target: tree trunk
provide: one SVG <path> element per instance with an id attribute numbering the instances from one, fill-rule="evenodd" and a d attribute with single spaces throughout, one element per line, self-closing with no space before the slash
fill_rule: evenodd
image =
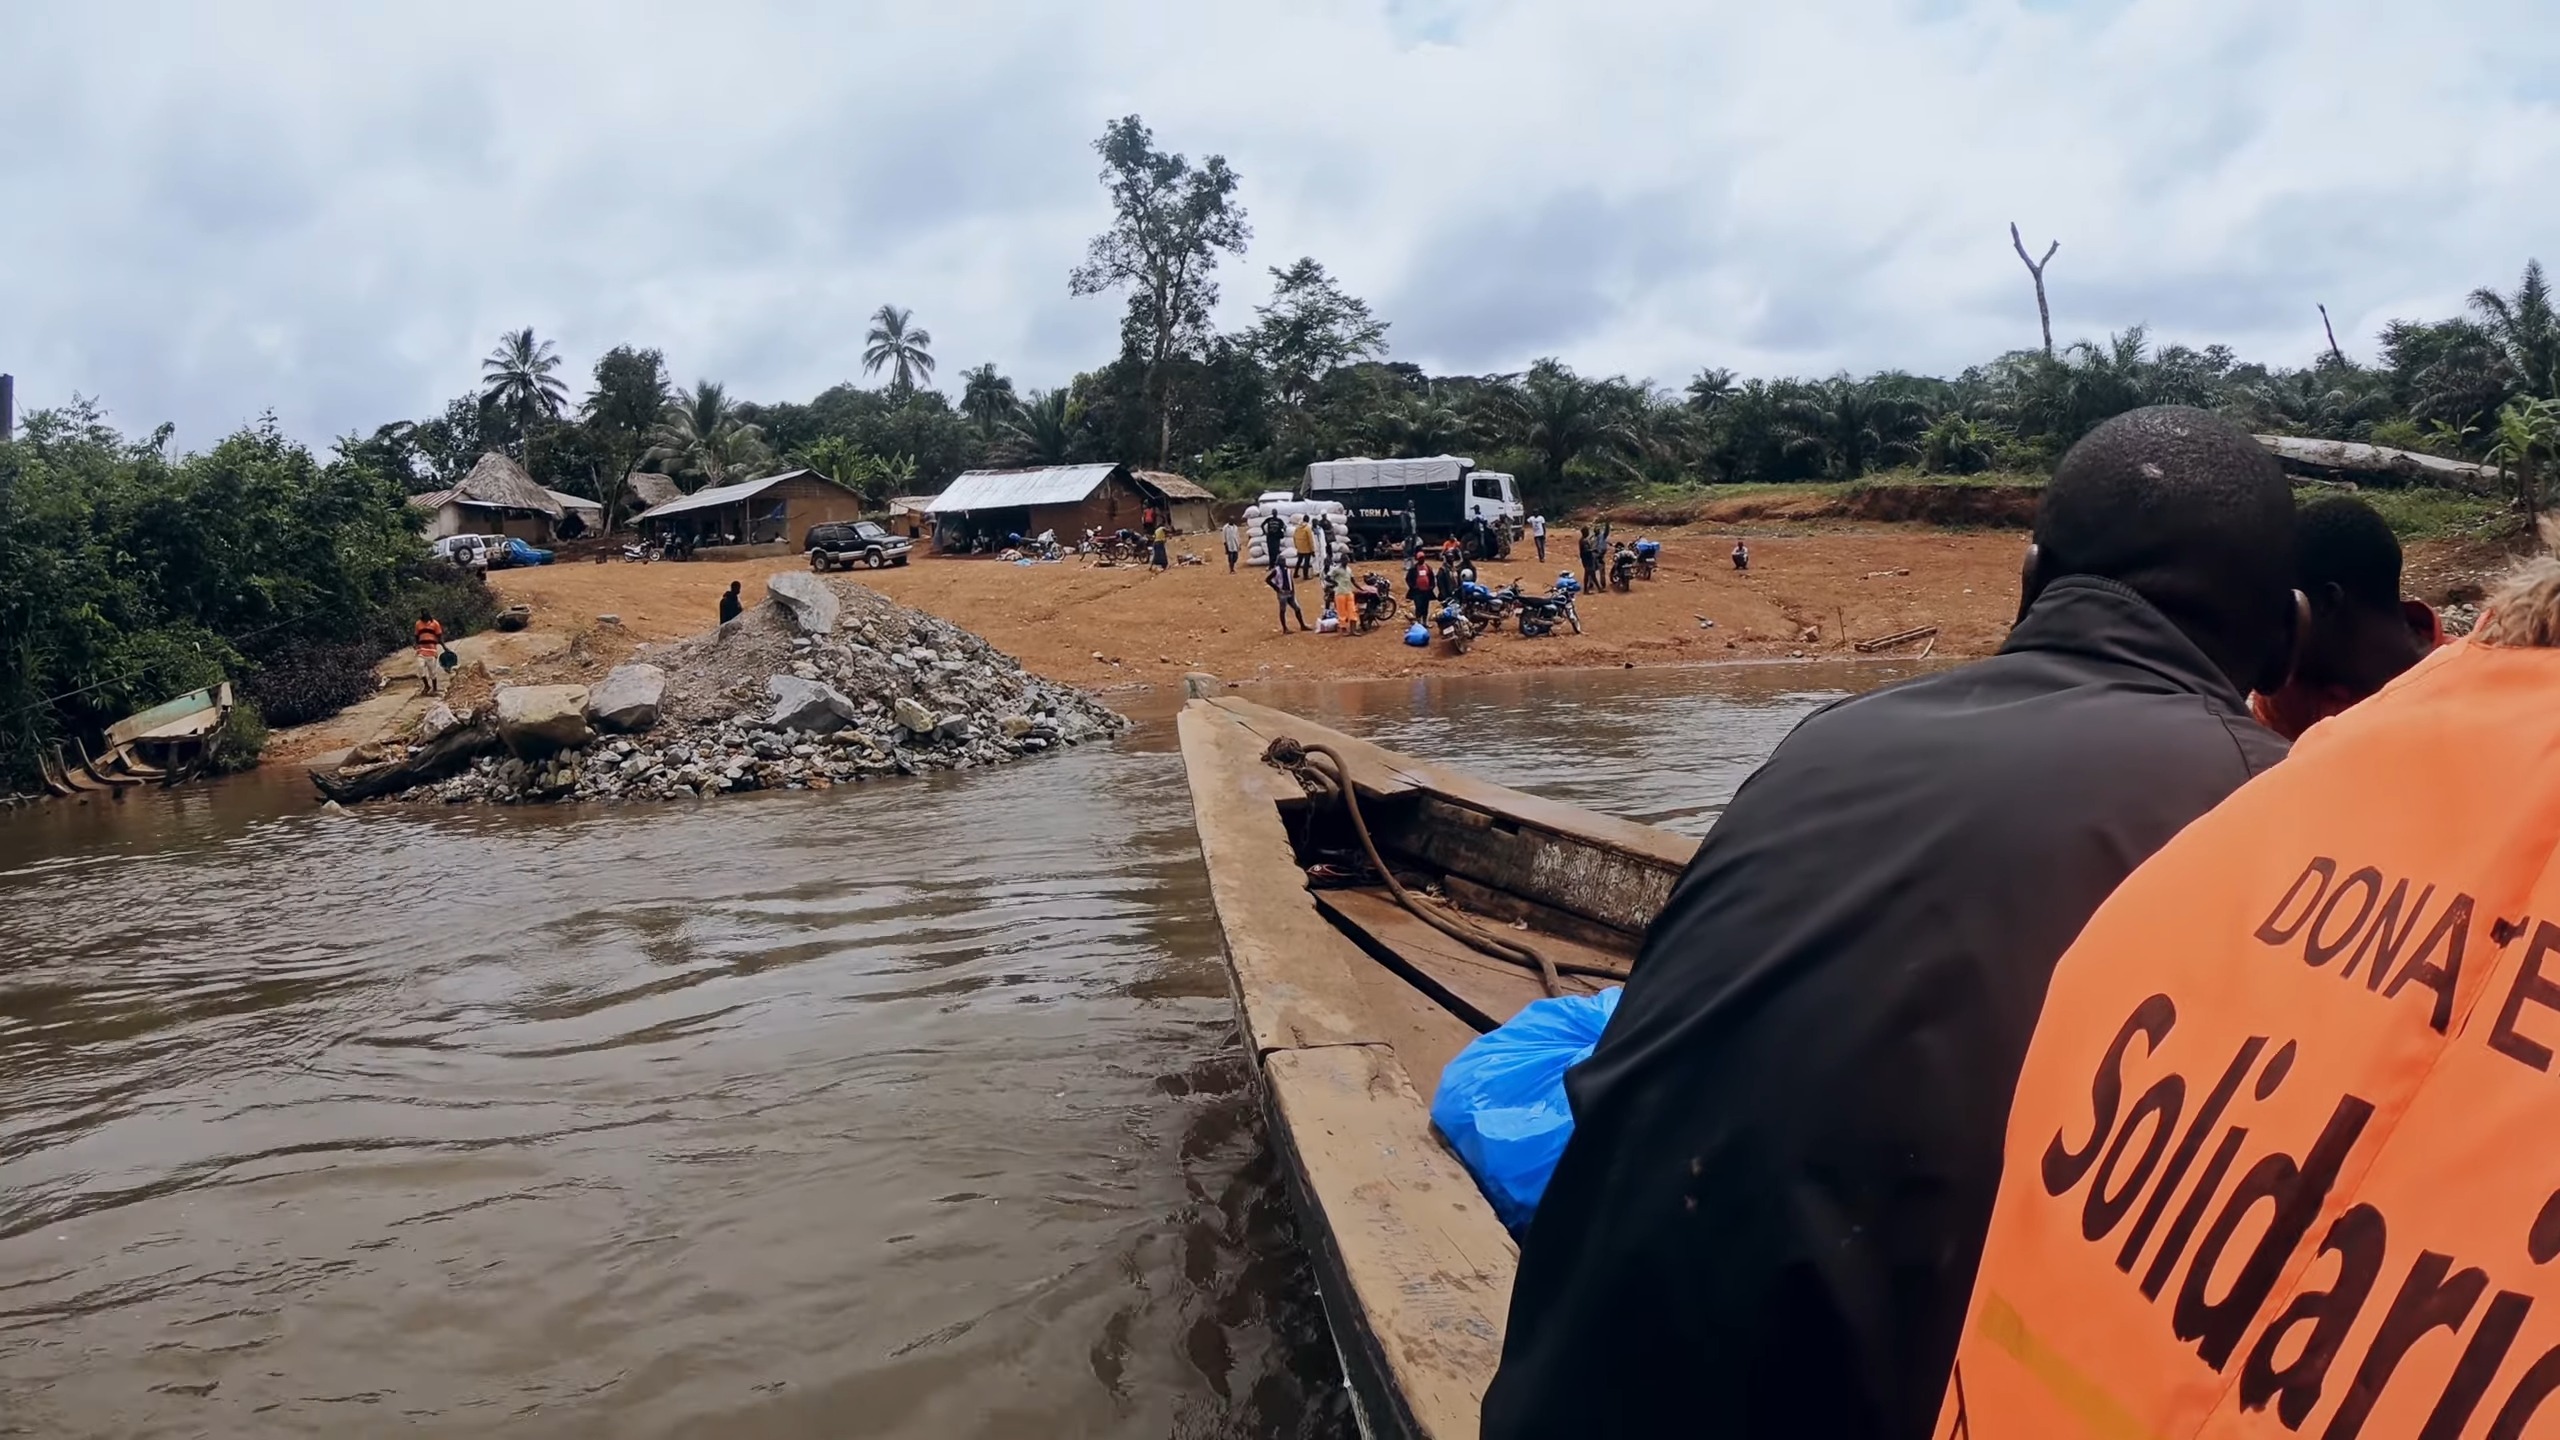
<path id="1" fill-rule="evenodd" d="M 2013 221 L 2011 228 L 2014 246 L 2020 258 L 2029 270 L 2033 280 L 2039 312 L 2044 352 L 2049 359 L 2054 355 L 2049 308 L 2044 281 L 2044 270 L 2059 248 L 2059 240 L 2052 242 L 2042 261 L 2030 259 L 2016 225 Z"/>

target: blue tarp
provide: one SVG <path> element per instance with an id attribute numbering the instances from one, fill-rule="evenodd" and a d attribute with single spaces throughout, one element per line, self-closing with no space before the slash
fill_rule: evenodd
<path id="1" fill-rule="evenodd" d="M 1524 1008 L 1507 1023 L 1469 1043 L 1445 1068 L 1431 1107 L 1433 1122 L 1455 1149 L 1506 1226 L 1517 1232 L 1528 1224 L 1569 1139 L 1573 1123 L 1563 1084 L 1566 1071 L 1590 1056 L 1619 999 L 1619 988 L 1593 994 L 1541 999 Z"/>

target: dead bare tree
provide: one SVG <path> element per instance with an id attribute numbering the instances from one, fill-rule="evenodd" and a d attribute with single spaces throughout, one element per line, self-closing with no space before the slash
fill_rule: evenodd
<path id="1" fill-rule="evenodd" d="M 2319 303 L 2318 308 L 2322 317 L 2331 352 L 2337 363 L 2342 367 L 2348 363 L 2337 340 L 2334 329 L 2324 303 Z"/>
<path id="2" fill-rule="evenodd" d="M 2059 248 L 2058 240 L 2051 243 L 2042 260 L 2030 258 L 2016 223 L 2012 222 L 2011 229 L 2014 247 L 2033 278 L 2042 330 L 2044 351 L 2049 358 L 2054 354 L 2049 308 L 2044 282 L 2045 268 Z"/>

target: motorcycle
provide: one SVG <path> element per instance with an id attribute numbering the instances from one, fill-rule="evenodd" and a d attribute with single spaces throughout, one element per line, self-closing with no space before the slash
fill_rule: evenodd
<path id="1" fill-rule="evenodd" d="M 1637 568 L 1637 556 L 1622 542 L 1614 547 L 1608 570 L 1609 585 L 1612 589 L 1622 592 L 1631 591 Z"/>
<path id="2" fill-rule="evenodd" d="M 1499 632 L 1505 620 L 1513 612 L 1518 592 L 1518 585 L 1496 589 L 1488 587 L 1474 580 L 1463 580 L 1459 588 L 1458 601 L 1469 617 L 1483 631 Z"/>
<path id="3" fill-rule="evenodd" d="M 659 557 L 657 547 L 643 543 L 626 543 L 620 547 L 620 557 L 626 562 L 648 563 Z"/>
<path id="4" fill-rule="evenodd" d="M 1400 609 L 1387 578 L 1372 572 L 1359 577 L 1353 587 L 1356 605 L 1357 631 L 1365 633 L 1381 623 L 1392 621 L 1398 614 Z"/>
<path id="5" fill-rule="evenodd" d="M 1520 634 L 1525 638 L 1536 638 L 1552 634 L 1559 624 L 1569 625 L 1574 634 L 1583 634 L 1574 600 L 1582 588 L 1569 572 L 1560 573 L 1554 592 L 1544 596 L 1522 594 L 1518 596 Z"/>
<path id="6" fill-rule="evenodd" d="M 1464 655 L 1478 633 L 1478 627 L 1458 601 L 1453 599 L 1442 604 L 1435 615 L 1437 631 L 1441 638 L 1449 642 L 1454 654 Z"/>
<path id="7" fill-rule="evenodd" d="M 1634 545 L 1638 578 L 1648 580 L 1656 578 L 1657 563 L 1660 550 L 1660 542 L 1640 537 Z"/>

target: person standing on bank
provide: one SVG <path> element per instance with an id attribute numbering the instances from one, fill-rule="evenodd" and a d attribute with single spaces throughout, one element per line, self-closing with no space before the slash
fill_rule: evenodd
<path id="1" fill-rule="evenodd" d="M 1546 520 L 1542 513 L 1529 515 L 1526 525 L 1533 543 L 1536 559 L 1542 565 L 1546 558 Z"/>
<path id="2" fill-rule="evenodd" d="M 1414 611 L 1414 619 L 1419 622 L 1425 618 L 1434 592 L 1435 578 L 1432 565 L 1418 549 L 1408 563 L 1405 576 L 1407 594 Z"/>
<path id="3" fill-rule="evenodd" d="M 1917 1440 L 1937 1416 L 2001 1175 L 2005 1116 L 2055 962 L 2117 883 L 2184 826 L 2282 757 L 2285 743 L 2250 719 L 2244 695 L 2282 683 L 2303 603 L 2290 587 L 2295 511 L 2285 475 L 2245 430 L 2202 410 L 2156 406 L 2106 421 L 2070 450 L 2047 487 L 2025 561 L 2020 618 L 1998 656 L 1835 703 L 1806 718 L 1736 793 L 1648 931 L 1620 1004 L 1593 1053 L 1565 1082 L 1576 1127 L 1523 1244 L 1499 1371 L 1483 1403 L 1484 1440 L 1696 1434 L 1707 1416 L 1722 1436 Z"/>
<path id="4" fill-rule="evenodd" d="M 1289 633 L 1289 620 L 1294 614 L 1302 631 L 1312 630 L 1295 597 L 1291 566 L 1286 560 L 1279 560 L 1268 566 L 1265 583 L 1274 591 L 1278 601 L 1280 628 L 1284 635 Z"/>
<path id="5" fill-rule="evenodd" d="M 1160 520 L 1150 533 L 1151 553 L 1151 570 L 1160 574 L 1169 569 L 1169 546 L 1170 528 Z"/>
<path id="6" fill-rule="evenodd" d="M 1290 535 L 1297 575 L 1304 577 L 1311 575 L 1314 558 L 1314 543 L 1312 529 L 1302 516 Z"/>
<path id="7" fill-rule="evenodd" d="M 1261 525 L 1262 536 L 1265 546 L 1264 565 L 1287 562 L 1287 542 L 1285 524 L 1275 511 L 1266 515 Z"/>
<path id="8" fill-rule="evenodd" d="M 428 612 L 422 610 L 413 630 L 422 685 L 422 695 L 434 695 L 442 692 L 444 681 L 441 659 L 445 635 L 444 627 Z"/>
<path id="9" fill-rule="evenodd" d="M 733 580 L 719 602 L 719 623 L 724 625 L 738 618 L 742 614 L 741 582 Z"/>
<path id="10" fill-rule="evenodd" d="M 1241 537 L 1239 528 L 1235 522 L 1229 521 L 1222 526 L 1221 537 L 1230 574 L 1236 573 L 1241 545 Z"/>

